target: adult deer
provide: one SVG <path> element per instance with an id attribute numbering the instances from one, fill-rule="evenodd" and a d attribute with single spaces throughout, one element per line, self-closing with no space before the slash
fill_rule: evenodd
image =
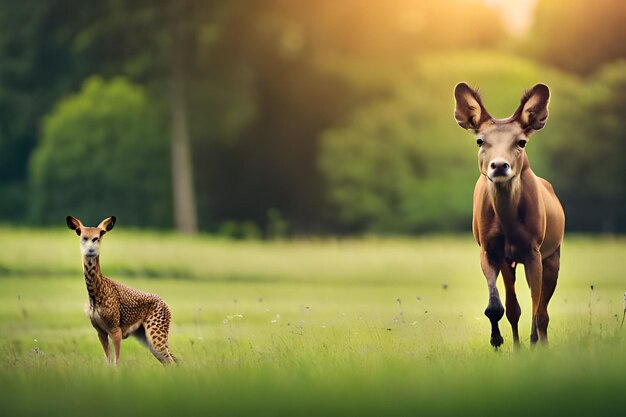
<path id="1" fill-rule="evenodd" d="M 506 314 L 511 326 L 515 346 L 519 345 L 518 323 L 521 311 L 515 292 L 515 270 L 517 264 L 523 264 L 532 299 L 532 314 L 531 343 L 547 342 L 547 330 L 549 319 L 547 307 L 556 287 L 560 264 L 560 249 L 564 233 L 565 217 L 562 207 L 550 183 L 533 174 L 525 148 L 531 134 L 545 126 L 548 114 L 549 88 L 539 83 L 523 95 L 519 106 L 512 116 L 506 119 L 493 119 L 486 110 L 478 93 L 464 83 L 458 83 L 454 92 L 456 102 L 455 119 L 462 128 L 473 131 L 476 137 L 480 175 L 475 187 L 473 201 L 473 234 L 481 249 L 480 264 L 489 288 L 489 302 L 485 312 L 491 323 L 491 345 L 497 348 L 504 342 L 497 324 L 505 312 L 496 285 L 498 274 L 502 272 L 506 295 Z"/>

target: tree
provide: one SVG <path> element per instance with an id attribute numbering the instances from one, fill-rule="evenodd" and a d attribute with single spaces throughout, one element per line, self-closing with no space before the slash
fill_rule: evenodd
<path id="1" fill-rule="evenodd" d="M 168 78 L 168 108 L 170 124 L 172 189 L 175 227 L 181 232 L 191 234 L 197 232 L 198 224 L 192 158 L 192 142 L 190 136 L 189 105 L 189 85 L 193 85 L 195 78 L 212 64 L 210 51 L 214 46 L 218 25 L 231 7 L 237 7 L 237 2 L 194 0 L 183 0 L 155 2 L 137 0 L 126 2 L 108 0 L 103 15 L 104 23 L 94 29 L 88 25 L 85 29 L 90 42 L 86 49 L 92 53 L 104 50 L 115 50 L 120 41 L 125 42 L 129 39 L 137 39 L 125 47 L 122 55 L 109 57 L 108 63 L 133 71 L 137 78 L 159 85 L 164 78 Z"/>
<path id="2" fill-rule="evenodd" d="M 83 12 L 73 15 L 63 14 L 67 1 L 43 2 L 32 0 L 19 1 L 0 0 L 0 187 L 0 218 L 15 221 L 24 221 L 28 206 L 27 171 L 29 157 L 37 142 L 41 117 L 48 112 L 55 101 L 68 91 L 78 87 L 84 78 L 72 69 L 73 60 L 68 45 L 78 22 L 82 21 Z M 64 26 L 58 24 L 65 16 Z"/>
<path id="3" fill-rule="evenodd" d="M 253 220 L 259 224 L 269 226 L 268 210 L 277 208 L 295 233 L 337 228 L 337 211 L 328 203 L 325 179 L 318 162 L 322 148 L 321 134 L 332 126 L 341 125 L 351 112 L 392 93 L 398 77 L 389 76 L 413 67 L 419 54 L 439 48 L 468 48 L 492 46 L 505 37 L 497 12 L 480 1 L 452 0 L 433 2 L 416 2 L 412 0 L 322 0 L 311 2 L 284 0 L 259 0 L 231 10 L 228 23 L 222 26 L 217 44 L 218 60 L 226 59 L 249 74 L 251 89 L 256 105 L 255 116 L 231 145 L 207 154 L 217 155 L 207 161 L 211 168 L 200 174 L 204 189 L 210 188 L 222 198 L 214 200 L 211 209 L 216 219 Z M 477 20 L 490 22 L 476 25 Z"/>
<path id="4" fill-rule="evenodd" d="M 575 103 L 579 86 L 575 79 L 510 55 L 472 51 L 423 55 L 415 69 L 404 78 L 397 79 L 395 93 L 353 113 L 344 125 L 324 132 L 319 165 L 326 179 L 328 196 L 337 209 L 342 223 L 348 230 L 402 233 L 449 230 L 470 230 L 473 186 L 479 175 L 476 166 L 475 142 L 469 134 L 458 128 L 453 117 L 453 86 L 462 80 L 481 87 L 487 108 L 494 117 L 503 118 L 511 115 L 517 106 L 522 90 L 540 81 L 548 83 L 554 94 L 549 122 L 547 128 L 533 137 L 528 147 L 535 172 L 551 179 L 546 162 L 555 145 L 568 130 L 566 124 L 571 121 L 563 115 L 570 102 Z"/>
<path id="5" fill-rule="evenodd" d="M 124 1 L 110 0 L 86 5 L 75 0 L 56 0 L 49 2 L 0 3 L 8 28 L 0 39 L 0 45 L 10 58 L 16 57 L 11 63 L 19 80 L 25 83 L 34 83 L 37 88 L 25 88 L 18 83 L 18 91 L 3 95 L 0 90 L 0 108 L 15 112 L 13 102 L 23 91 L 35 111 L 24 112 L 18 117 L 27 118 L 24 130 L 29 141 L 24 153 L 26 157 L 36 141 L 38 121 L 57 99 L 79 85 L 90 74 L 100 74 L 106 77 L 124 75 L 147 86 L 157 105 L 169 112 L 175 225 L 186 234 L 197 231 L 197 216 L 194 198 L 193 171 L 187 107 L 188 97 L 186 86 L 200 68 L 206 65 L 209 56 L 205 51 L 211 47 L 215 39 L 211 34 L 220 15 L 219 11 L 227 2 L 191 0 L 156 2 L 137 0 Z M 10 140 L 20 140 L 18 133 L 9 135 Z M 5 73 L 11 74 L 9 68 L 5 67 Z M 29 24 L 20 26 L 25 19 Z M 44 94 L 36 95 L 40 88 Z"/>
<path id="6" fill-rule="evenodd" d="M 188 58 L 186 45 L 190 38 L 192 27 L 186 20 L 190 18 L 189 11 L 189 4 L 188 0 L 178 1 L 178 7 L 174 6 L 174 15 L 169 29 L 171 44 L 170 94 L 172 179 L 174 203 L 174 218 L 177 229 L 184 233 L 191 234 L 197 232 L 198 226 L 194 188 L 192 163 L 187 115 L 187 108 L 185 94 L 186 62 Z"/>
<path id="7" fill-rule="evenodd" d="M 167 165 L 167 141 L 155 113 L 151 110 L 147 96 L 142 87 L 129 83 L 125 78 L 116 78 L 107 83 L 98 77 L 92 77 L 85 82 L 80 92 L 61 101 L 44 120 L 42 140 L 31 158 L 30 173 L 32 192 L 32 215 L 39 223 L 57 223 L 67 215 L 71 214 L 94 221 L 114 213 L 127 224 L 140 226 L 165 227 L 170 225 L 169 180 Z"/>
<path id="8" fill-rule="evenodd" d="M 619 61 L 602 68 L 590 78 L 588 87 L 581 91 L 577 107 L 564 116 L 563 133 L 553 145 L 548 157 L 548 164 L 565 206 L 569 227 L 585 231 L 600 231 L 610 233 L 626 233 L 626 169 L 622 159 L 626 153 L 626 138 L 623 127 L 623 122 L 626 118 L 626 61 Z"/>

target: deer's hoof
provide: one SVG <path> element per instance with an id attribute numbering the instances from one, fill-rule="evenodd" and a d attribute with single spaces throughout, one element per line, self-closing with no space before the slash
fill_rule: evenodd
<path id="1" fill-rule="evenodd" d="M 494 334 L 496 335 L 491 335 L 490 342 L 490 343 L 494 348 L 498 348 L 502 345 L 504 341 L 503 337 L 499 334 Z"/>

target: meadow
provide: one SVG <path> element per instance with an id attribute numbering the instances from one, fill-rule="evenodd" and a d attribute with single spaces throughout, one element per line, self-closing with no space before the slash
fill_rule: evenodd
<path id="1" fill-rule="evenodd" d="M 4 227 L 0 229 L 0 414 L 4 416 L 51 415 L 109 416 L 114 415 L 197 416 L 300 416 L 503 415 L 510 416 L 571 415 L 622 415 L 626 384 L 626 328 L 620 328 L 626 283 L 621 265 L 626 248 L 625 238 L 568 236 L 562 251 L 561 278 L 550 307 L 549 347 L 529 347 L 530 297 L 521 267 L 518 271 L 517 289 L 522 309 L 520 350 L 513 349 L 508 321 L 500 322 L 506 344 L 497 352 L 489 346 L 489 322 L 483 314 L 488 294 L 478 263 L 478 249 L 470 235 L 403 238 L 303 239 L 271 242 L 226 240 L 208 236 L 188 237 L 167 233 L 115 230 L 104 238 L 101 259 L 104 274 L 141 290 L 159 293 L 172 308 L 171 350 L 181 360 L 178 366 L 164 368 L 132 337 L 122 343 L 120 367 L 107 367 L 96 334 L 83 310 L 87 300 L 77 237 L 66 229 L 39 230 Z"/>

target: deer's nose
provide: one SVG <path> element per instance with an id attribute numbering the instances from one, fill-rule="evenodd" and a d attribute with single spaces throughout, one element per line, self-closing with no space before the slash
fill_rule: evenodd
<path id="1" fill-rule="evenodd" d="M 490 163 L 490 167 L 492 172 L 492 176 L 507 176 L 510 168 L 510 164 L 506 161 L 502 159 L 497 159 L 499 160 L 494 160 Z"/>
<path id="2" fill-rule="evenodd" d="M 511 167 L 510 166 L 507 162 L 491 162 L 490 167 L 494 170 L 500 169 L 503 170 L 507 170 Z"/>

